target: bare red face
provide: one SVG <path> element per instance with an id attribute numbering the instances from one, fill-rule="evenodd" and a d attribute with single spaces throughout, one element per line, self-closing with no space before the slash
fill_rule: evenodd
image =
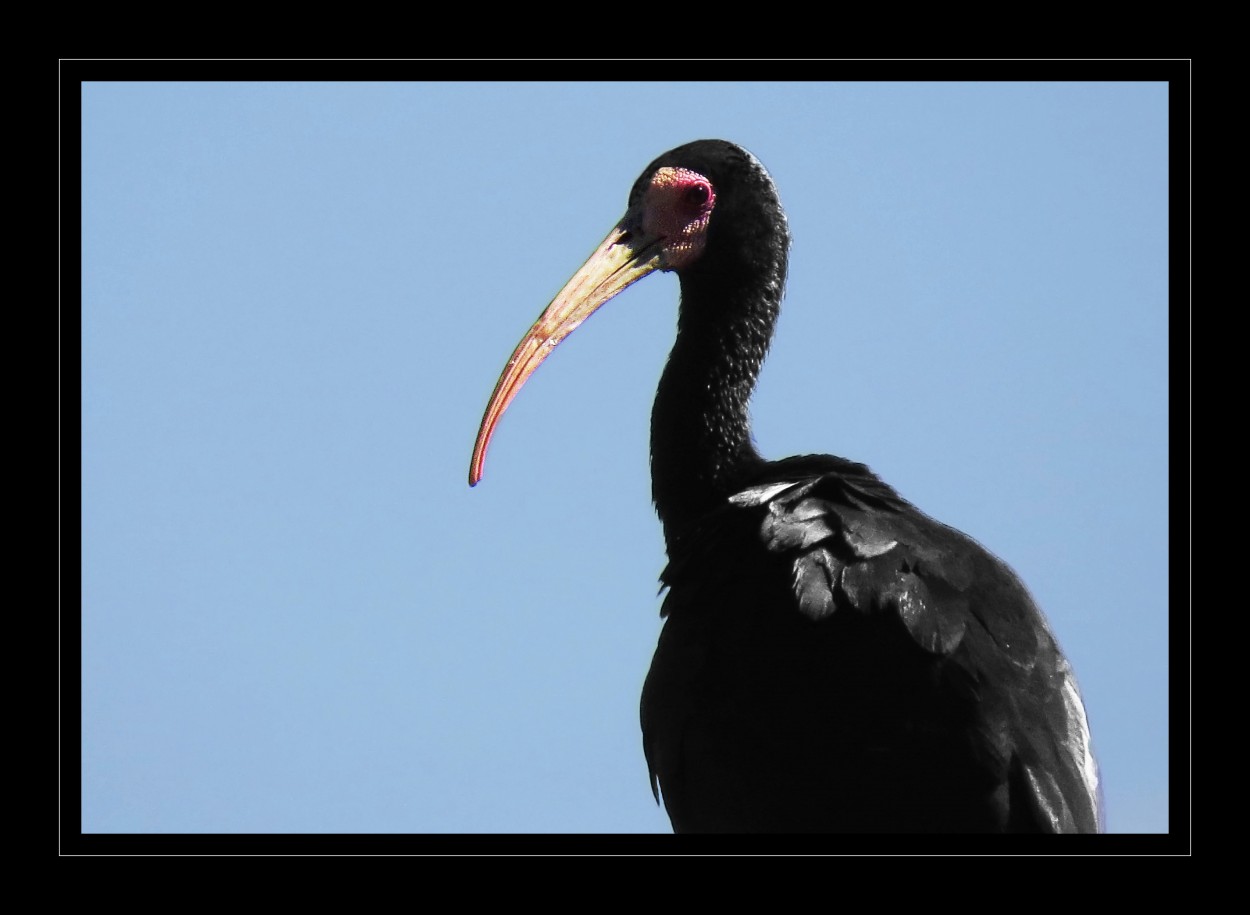
<path id="1" fill-rule="evenodd" d="M 665 262 L 662 269 L 675 270 L 693 263 L 703 251 L 706 241 L 706 229 L 717 198 L 711 182 L 698 173 L 683 168 L 667 167 L 657 170 L 640 202 L 643 232 L 662 240 Z"/>

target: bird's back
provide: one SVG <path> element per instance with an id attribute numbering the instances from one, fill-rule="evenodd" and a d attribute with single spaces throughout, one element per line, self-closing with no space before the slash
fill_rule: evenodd
<path id="1" fill-rule="evenodd" d="M 921 514 L 862 466 L 831 457 L 811 456 L 773 464 L 670 546 L 664 630 L 643 692 L 644 743 L 651 772 L 677 831 L 1000 832 L 1078 832 L 1098 829 L 1097 782 L 1083 707 L 1071 671 L 1038 609 L 1011 570 L 969 538 Z"/>

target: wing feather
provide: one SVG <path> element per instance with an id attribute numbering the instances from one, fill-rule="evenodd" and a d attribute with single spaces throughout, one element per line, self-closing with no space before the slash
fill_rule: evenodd
<path id="1" fill-rule="evenodd" d="M 862 466 L 841 462 L 820 473 L 779 478 L 781 463 L 772 476 L 738 492 L 675 545 L 661 579 L 668 590 L 661 613 L 668 618 L 643 696 L 644 745 L 657 799 L 661 788 L 674 823 L 702 829 L 739 821 L 700 818 L 700 798 L 716 797 L 725 808 L 737 782 L 721 762 L 705 767 L 710 734 L 733 728 L 732 715 L 745 714 L 743 728 L 768 733 L 770 718 L 787 718 L 783 689 L 826 689 L 830 683 L 864 708 L 844 712 L 831 697 L 805 697 L 837 723 L 840 738 L 814 741 L 821 751 L 845 757 L 830 762 L 829 773 L 867 772 L 880 753 L 894 752 L 899 797 L 943 790 L 929 783 L 944 766 L 986 800 L 985 828 L 1056 832 L 1096 831 L 1099 826 L 1097 770 L 1090 747 L 1088 722 L 1072 672 L 1029 593 L 1010 569 L 973 540 L 919 512 Z M 805 672 L 799 657 L 769 711 L 743 711 L 754 698 L 736 694 L 733 677 L 750 679 L 752 652 L 786 650 L 783 637 L 819 640 L 828 627 L 868 640 L 859 646 L 832 643 L 830 664 L 842 664 L 849 672 Z M 861 666 L 873 690 L 883 691 L 900 723 L 876 722 L 852 679 Z M 747 753 L 742 765 L 790 773 L 807 771 L 804 765 Z M 899 667 L 897 683 L 870 663 L 875 651 Z M 905 762 L 915 747 L 939 748 L 937 762 Z M 740 600 L 776 604 L 755 612 L 734 607 Z M 828 790 L 839 804 L 854 795 Z M 762 682 L 754 688 L 771 696 L 774 685 Z M 775 577 L 780 589 L 775 600 L 767 582 Z"/>

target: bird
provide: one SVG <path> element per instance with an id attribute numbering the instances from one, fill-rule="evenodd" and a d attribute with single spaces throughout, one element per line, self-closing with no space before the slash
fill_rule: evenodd
<path id="1" fill-rule="evenodd" d="M 652 493 L 669 559 L 661 574 L 663 626 L 641 697 L 643 748 L 653 790 L 677 833 L 1094 833 L 1102 830 L 1101 796 L 1087 713 L 1071 666 L 1026 586 L 1005 563 L 965 534 L 922 513 L 863 464 L 823 453 L 766 461 L 752 438 L 748 405 L 776 325 L 787 276 L 791 232 L 773 179 L 755 155 L 727 140 L 700 140 L 676 147 L 653 160 L 631 187 L 625 214 L 518 343 L 488 400 L 471 459 L 470 486 L 481 481 L 487 447 L 505 410 L 548 353 L 598 308 L 653 271 L 676 273 L 680 288 L 676 338 L 661 375 L 651 420 Z"/>

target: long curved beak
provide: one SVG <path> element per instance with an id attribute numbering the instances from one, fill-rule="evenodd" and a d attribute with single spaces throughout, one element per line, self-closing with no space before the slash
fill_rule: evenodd
<path id="1" fill-rule="evenodd" d="M 597 309 L 633 283 L 663 266 L 661 239 L 645 236 L 632 226 L 637 222 L 627 214 L 558 294 L 518 344 L 496 384 L 483 416 L 474 447 L 469 475 L 469 485 L 476 485 L 482 477 L 486 452 L 498 422 L 525 382 L 557 345 Z"/>

